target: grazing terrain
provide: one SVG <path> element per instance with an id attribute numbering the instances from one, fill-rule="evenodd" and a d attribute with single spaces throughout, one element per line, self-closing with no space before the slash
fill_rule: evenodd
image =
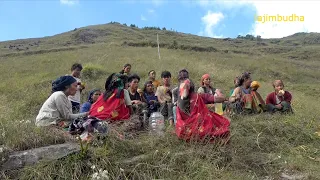
<path id="1" fill-rule="evenodd" d="M 299 177 L 303 179 L 320 179 L 320 136 L 316 132 L 320 131 L 320 106 L 319 102 L 320 86 L 320 33 L 299 33 L 280 39 L 262 39 L 249 36 L 234 38 L 218 39 L 208 38 L 166 30 L 158 30 L 154 28 L 142 28 L 130 27 L 117 23 L 84 27 L 49 37 L 0 42 L 0 148 L 0 165 L 6 157 L 7 152 L 25 150 L 64 142 L 63 137 L 55 136 L 43 129 L 35 127 L 34 122 L 39 109 L 50 93 L 51 81 L 70 72 L 71 65 L 76 62 L 84 64 L 82 79 L 88 86 L 82 96 L 82 100 L 86 101 L 88 90 L 95 88 L 103 88 L 106 77 L 114 72 L 119 72 L 125 63 L 132 64 L 132 72 L 140 74 L 142 86 L 147 77 L 147 72 L 152 69 L 156 70 L 158 80 L 162 70 L 168 70 L 173 74 L 172 83 L 177 84 L 177 72 L 183 68 L 187 68 L 193 81 L 199 85 L 202 74 L 211 73 L 215 88 L 220 88 L 227 96 L 233 87 L 233 79 L 245 71 L 251 72 L 254 80 L 258 80 L 261 84 L 259 91 L 264 99 L 269 92 L 273 91 L 272 80 L 281 79 L 285 82 L 285 88 L 293 94 L 294 115 L 264 114 L 231 118 L 231 142 L 227 147 L 216 144 L 198 144 L 194 142 L 187 143 L 177 139 L 169 128 L 164 137 L 154 137 L 143 133 L 132 139 L 121 141 L 112 136 L 99 145 L 89 145 L 88 150 L 82 150 L 80 154 L 75 154 L 55 161 L 45 162 L 12 171 L 0 171 L 0 179 L 89 179 L 101 169 L 104 176 L 110 179 L 275 179 Z M 161 60 L 159 60 L 157 46 L 157 34 L 159 35 Z"/>

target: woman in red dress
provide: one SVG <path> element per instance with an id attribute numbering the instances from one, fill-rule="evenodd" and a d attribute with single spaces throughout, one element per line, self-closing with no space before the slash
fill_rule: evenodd
<path id="1" fill-rule="evenodd" d="M 205 104 L 207 103 L 222 102 L 226 99 L 224 98 L 215 97 L 211 94 L 205 93 L 201 94 L 197 94 L 194 89 L 194 85 L 189 79 L 188 71 L 184 69 L 179 72 L 179 94 L 177 112 L 177 121 L 175 130 L 176 134 L 180 139 L 188 140 L 201 140 L 208 139 L 211 141 L 217 138 L 217 137 L 229 139 L 230 130 L 229 129 L 230 123 L 228 119 L 213 112 L 209 111 Z"/>
<path id="2" fill-rule="evenodd" d="M 128 78 L 126 75 L 112 73 L 107 79 L 105 85 L 105 91 L 92 106 L 89 112 L 89 116 L 95 117 L 101 120 L 116 121 L 125 120 L 129 120 L 130 116 L 131 106 L 131 101 L 128 92 L 125 88 Z"/>

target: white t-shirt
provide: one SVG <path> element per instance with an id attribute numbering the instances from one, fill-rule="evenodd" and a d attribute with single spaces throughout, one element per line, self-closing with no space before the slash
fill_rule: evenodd
<path id="1" fill-rule="evenodd" d="M 125 104 L 128 105 L 132 105 L 131 99 L 129 93 L 127 89 L 124 89 L 124 96 Z"/>
<path id="2" fill-rule="evenodd" d="M 68 120 L 70 121 L 79 117 L 86 115 L 86 113 L 73 114 L 72 111 L 72 105 L 63 91 L 57 91 L 52 94 L 44 103 L 39 111 L 39 112 L 36 118 L 36 125 L 39 126 L 43 126 L 56 125 L 59 121 L 64 120 Z"/>
<path id="3" fill-rule="evenodd" d="M 81 93 L 80 92 L 81 86 L 79 85 L 78 84 L 76 94 L 73 96 L 68 96 L 68 98 L 69 100 L 74 102 L 79 103 L 81 102 Z M 74 77 L 77 81 L 79 83 L 80 82 L 81 84 L 81 79 Z"/>

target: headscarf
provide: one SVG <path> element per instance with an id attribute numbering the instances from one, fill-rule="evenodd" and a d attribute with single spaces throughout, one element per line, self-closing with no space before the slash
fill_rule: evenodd
<path id="1" fill-rule="evenodd" d="M 93 101 L 92 97 L 95 92 L 100 91 L 100 89 L 94 89 L 90 91 L 88 97 L 88 102 L 91 102 L 92 104 L 92 99 Z"/>
<path id="2" fill-rule="evenodd" d="M 201 86 L 204 86 L 203 80 L 211 77 L 210 76 L 209 74 L 204 74 L 201 78 L 201 84 L 200 82 Z"/>
<path id="3" fill-rule="evenodd" d="M 65 87 L 68 86 L 77 81 L 76 80 L 74 77 L 70 76 L 62 76 L 58 78 L 52 82 L 52 93 L 56 92 L 57 91 L 63 91 L 67 88 Z"/>

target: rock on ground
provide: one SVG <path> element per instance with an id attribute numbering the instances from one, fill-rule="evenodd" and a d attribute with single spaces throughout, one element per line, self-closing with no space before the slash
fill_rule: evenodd
<path id="1" fill-rule="evenodd" d="M 21 168 L 28 165 L 33 165 L 37 163 L 41 160 L 54 160 L 59 159 L 73 153 L 78 152 L 80 151 L 80 147 L 79 144 L 75 143 L 66 143 L 62 144 L 52 145 L 49 146 L 32 149 L 24 151 L 14 152 L 11 154 L 9 156 L 2 166 L 1 169 L 6 170 L 10 170 L 14 169 Z"/>

